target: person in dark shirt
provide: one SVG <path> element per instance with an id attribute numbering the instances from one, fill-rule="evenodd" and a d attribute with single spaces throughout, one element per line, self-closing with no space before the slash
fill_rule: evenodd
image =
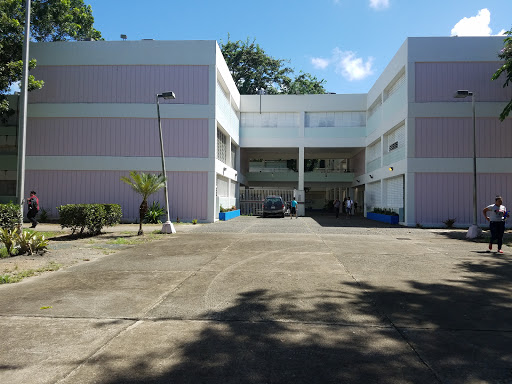
<path id="1" fill-rule="evenodd" d="M 35 228 L 36 227 L 38 223 L 35 217 L 39 211 L 39 201 L 35 191 L 31 191 L 30 196 L 27 200 L 28 208 L 27 218 L 32 224 L 31 228 Z"/>

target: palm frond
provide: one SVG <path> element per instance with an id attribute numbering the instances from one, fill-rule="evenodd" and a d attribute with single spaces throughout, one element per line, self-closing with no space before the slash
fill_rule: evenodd
<path id="1" fill-rule="evenodd" d="M 143 196 L 143 200 L 147 200 L 147 197 L 164 187 L 165 183 L 165 178 L 160 174 L 155 174 L 133 171 L 130 172 L 130 177 L 122 176 L 120 180 L 129 185 L 134 191 Z"/>

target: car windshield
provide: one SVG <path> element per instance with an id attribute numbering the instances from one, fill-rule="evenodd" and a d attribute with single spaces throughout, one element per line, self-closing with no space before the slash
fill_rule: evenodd
<path id="1" fill-rule="evenodd" d="M 280 198 L 276 197 L 274 198 L 266 198 L 265 203 L 265 204 L 272 205 L 278 204 L 282 204 L 282 202 Z"/>

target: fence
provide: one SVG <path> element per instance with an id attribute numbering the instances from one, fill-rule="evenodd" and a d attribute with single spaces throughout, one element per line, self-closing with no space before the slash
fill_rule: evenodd
<path id="1" fill-rule="evenodd" d="M 240 207 L 242 215 L 262 215 L 262 204 L 266 196 L 273 195 L 281 196 L 286 203 L 290 203 L 294 196 L 294 190 L 286 189 L 265 189 L 246 189 L 240 191 Z"/>

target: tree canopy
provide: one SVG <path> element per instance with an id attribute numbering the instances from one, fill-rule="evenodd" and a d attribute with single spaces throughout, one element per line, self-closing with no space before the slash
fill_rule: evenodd
<path id="1" fill-rule="evenodd" d="M 492 76 L 492 80 L 497 80 L 504 73 L 506 77 L 503 87 L 509 86 L 512 81 L 512 28 L 506 32 L 507 36 L 504 41 L 504 48 L 499 52 L 498 57 L 506 62 L 496 71 L 496 73 Z M 500 114 L 500 120 L 503 121 L 511 113 L 512 109 L 512 98 Z"/>
<path id="2" fill-rule="evenodd" d="M 256 94 L 258 90 L 264 89 L 267 94 L 325 93 L 324 84 L 325 80 L 320 80 L 308 73 L 301 73 L 293 79 L 294 70 L 288 66 L 290 61 L 282 59 L 276 59 L 266 54 L 264 50 L 254 41 L 248 39 L 244 41 L 231 41 L 228 36 L 228 41 L 224 44 L 221 40 L 220 47 L 234 81 L 238 89 L 241 94 Z"/>
<path id="3" fill-rule="evenodd" d="M 93 28 L 94 19 L 92 15 L 91 5 L 85 5 L 83 0 L 31 0 L 31 41 L 43 42 L 48 41 L 56 41 L 79 40 L 87 38 L 101 39 L 101 33 Z M 0 115 L 6 113 L 9 109 L 7 100 L 5 96 L 11 86 L 21 80 L 22 72 L 22 55 L 24 35 L 26 0 L 0 0 Z M 35 79 L 31 74 L 28 80 L 28 91 L 41 88 L 44 83 Z M 28 69 L 33 69 L 36 65 L 36 60 L 30 60 Z"/>

